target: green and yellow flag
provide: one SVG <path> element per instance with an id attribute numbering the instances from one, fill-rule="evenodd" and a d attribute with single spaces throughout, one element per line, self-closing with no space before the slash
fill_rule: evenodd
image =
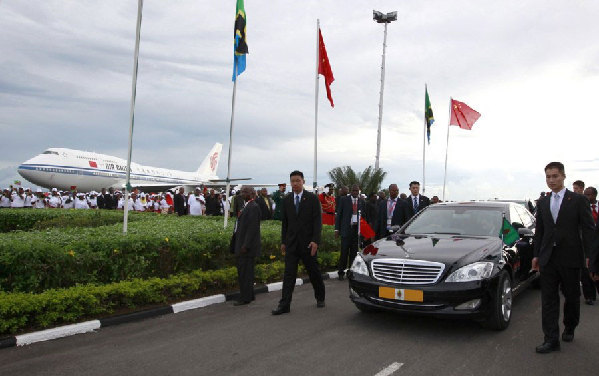
<path id="1" fill-rule="evenodd" d="M 430 128 L 434 122 L 434 118 L 432 109 L 428 94 L 427 88 L 425 84 L 425 117 L 426 121 L 427 133 L 428 144 L 430 145 Z"/>
<path id="2" fill-rule="evenodd" d="M 503 219 L 503 223 L 502 228 L 499 235 L 503 240 L 503 241 L 507 246 L 511 246 L 518 241 L 520 237 L 517 230 L 511 225 L 505 217 Z"/>

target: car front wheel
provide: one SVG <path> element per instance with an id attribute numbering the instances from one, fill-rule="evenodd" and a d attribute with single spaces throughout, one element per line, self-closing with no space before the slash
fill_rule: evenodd
<path id="1" fill-rule="evenodd" d="M 498 330 L 503 330 L 507 328 L 510 322 L 512 311 L 513 295 L 510 276 L 506 271 L 502 271 L 499 277 L 497 287 L 492 302 L 489 314 L 486 321 L 486 326 L 491 329 Z"/>

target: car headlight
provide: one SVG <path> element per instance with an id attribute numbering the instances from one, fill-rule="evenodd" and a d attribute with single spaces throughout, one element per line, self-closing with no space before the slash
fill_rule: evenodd
<path id="1" fill-rule="evenodd" d="M 368 276 L 369 274 L 367 265 L 365 261 L 360 254 L 357 254 L 354 260 L 350 269 L 353 273 L 360 274 Z"/>
<path id="2" fill-rule="evenodd" d="M 490 262 L 477 262 L 465 266 L 453 272 L 446 280 L 446 282 L 466 282 L 475 281 L 483 279 L 490 277 L 493 270 L 494 263 Z"/>

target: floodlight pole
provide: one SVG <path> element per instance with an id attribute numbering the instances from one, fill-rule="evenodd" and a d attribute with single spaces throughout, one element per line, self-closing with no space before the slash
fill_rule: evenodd
<path id="1" fill-rule="evenodd" d="M 381 83 L 380 87 L 379 110 L 378 124 L 377 137 L 377 147 L 375 163 L 375 171 L 379 169 L 380 150 L 381 142 L 381 129 L 382 125 L 383 105 L 384 82 L 385 76 L 385 64 L 386 50 L 387 28 L 388 23 L 396 20 L 396 12 L 386 13 L 388 14 L 384 15 L 380 12 L 374 11 L 374 15 L 373 19 L 378 23 L 384 23 L 384 34 L 383 49 L 381 69 Z"/>

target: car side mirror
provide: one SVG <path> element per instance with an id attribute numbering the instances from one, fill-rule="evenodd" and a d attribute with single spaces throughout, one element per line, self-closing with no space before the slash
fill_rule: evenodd
<path id="1" fill-rule="evenodd" d="M 524 227 L 518 229 L 518 233 L 521 239 L 532 239 L 534 236 L 534 234 L 532 230 L 528 228 Z"/>
<path id="2" fill-rule="evenodd" d="M 512 228 L 513 227 L 518 230 L 519 229 L 524 228 L 524 225 L 522 223 L 518 222 L 513 222 L 512 224 Z"/>

